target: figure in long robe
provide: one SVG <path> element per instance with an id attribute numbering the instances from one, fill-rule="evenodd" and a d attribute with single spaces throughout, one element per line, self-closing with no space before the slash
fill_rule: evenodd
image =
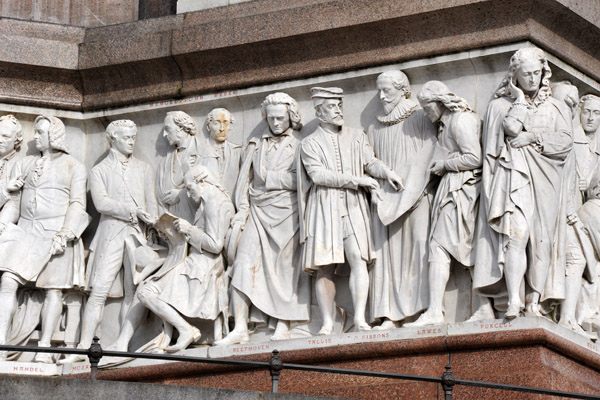
<path id="1" fill-rule="evenodd" d="M 319 334 L 330 334 L 333 329 L 336 290 L 334 279 L 336 264 L 348 263 L 350 267 L 350 288 L 354 310 L 354 330 L 369 330 L 370 326 L 366 321 L 365 313 L 369 287 L 368 264 L 374 259 L 370 213 L 366 190 L 371 191 L 372 197 L 378 198 L 379 185 L 374 178 L 386 179 L 395 189 L 402 190 L 402 179 L 374 155 L 365 132 L 344 126 L 342 106 L 342 88 L 311 88 L 316 114 L 320 121 L 319 127 L 302 141 L 300 153 L 301 167 L 298 189 L 300 205 L 300 237 L 303 244 L 302 264 L 305 271 L 316 274 L 316 291 L 323 322 Z"/>
<path id="2" fill-rule="evenodd" d="M 484 152 L 481 199 L 478 222 L 479 228 L 476 265 L 474 271 L 474 288 L 480 295 L 493 297 L 496 308 L 506 312 L 506 318 L 517 318 L 524 307 L 529 315 L 541 315 L 540 304 L 557 302 L 564 299 L 567 195 L 568 191 L 568 164 L 573 142 L 569 112 L 563 102 L 552 98 L 549 85 L 551 73 L 545 54 L 537 48 L 523 48 L 512 56 L 508 73 L 489 104 L 483 126 Z"/>
<path id="3" fill-rule="evenodd" d="M 376 156 L 401 177 L 406 184 L 404 190 L 398 192 L 385 180 L 379 180 L 383 199 L 372 207 L 373 213 L 372 217 L 375 260 L 370 272 L 369 308 L 371 321 L 384 320 L 378 329 L 387 329 L 395 327 L 403 320 L 420 312 L 428 307 L 428 274 L 427 247 L 429 232 L 429 216 L 432 197 L 430 182 L 429 166 L 435 153 L 437 139 L 434 126 L 414 100 L 410 99 L 410 84 L 405 74 L 399 70 L 381 73 L 377 79 L 377 86 L 384 111 L 369 127 L 367 133 Z"/>
<path id="4" fill-rule="evenodd" d="M 217 345 L 248 342 L 248 322 L 250 307 L 255 307 L 268 316 L 277 320 L 277 326 L 271 340 L 280 340 L 290 337 L 290 321 L 308 321 L 310 302 L 310 277 L 301 269 L 299 238 L 296 157 L 301 138 L 301 125 L 298 103 L 285 93 L 275 93 L 267 97 L 260 107 L 269 129 L 260 137 L 251 139 L 247 147 L 236 190 L 236 200 L 239 209 L 233 223 L 233 232 L 237 231 L 236 226 L 244 226 L 233 265 L 232 288 L 232 300 L 236 328 Z"/>

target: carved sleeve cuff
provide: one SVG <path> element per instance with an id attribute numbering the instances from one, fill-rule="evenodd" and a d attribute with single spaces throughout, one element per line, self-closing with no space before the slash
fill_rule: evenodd
<path id="1" fill-rule="evenodd" d="M 526 103 L 515 102 L 511 106 L 506 116 L 513 118 L 523 124 L 524 126 L 527 120 L 528 110 L 528 106 Z"/>
<path id="2" fill-rule="evenodd" d="M 444 160 L 443 166 L 444 164 L 444 168 L 446 171 L 461 172 L 459 171 L 458 162 L 458 158 L 456 157 L 454 158 L 449 159 L 445 161 Z"/>

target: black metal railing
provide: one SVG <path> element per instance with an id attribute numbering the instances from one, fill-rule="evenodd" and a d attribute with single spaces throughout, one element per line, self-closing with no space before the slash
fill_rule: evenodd
<path id="1" fill-rule="evenodd" d="M 0 351 L 32 352 L 62 354 L 73 354 L 87 356 L 91 365 L 90 380 L 97 380 L 98 365 L 102 357 L 117 357 L 149 359 L 171 361 L 242 366 L 264 368 L 270 371 L 273 393 L 278 393 L 280 377 L 283 370 L 293 370 L 383 378 L 435 383 L 440 384 L 444 392 L 445 400 L 451 400 L 454 387 L 458 385 L 511 391 L 577 399 L 595 399 L 600 400 L 600 395 L 594 395 L 514 385 L 462 379 L 455 378 L 452 372 L 450 353 L 448 357 L 448 362 L 441 377 L 424 376 L 385 372 L 337 368 L 302 364 L 284 363 L 281 358 L 278 350 L 274 350 L 269 361 L 256 361 L 198 357 L 164 354 L 126 352 L 103 350 L 96 336 L 91 346 L 87 349 L 26 346 L 0 345 Z"/>

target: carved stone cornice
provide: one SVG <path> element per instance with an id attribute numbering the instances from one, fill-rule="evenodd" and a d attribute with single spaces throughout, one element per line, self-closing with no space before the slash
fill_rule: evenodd
<path id="1" fill-rule="evenodd" d="M 410 2 L 402 0 L 288 0 L 256 0 L 226 7 L 102 27 L 85 28 L 2 18 L 0 24 L 3 45 L 0 51 L 0 102 L 86 111 L 219 91 L 380 65 L 521 41 L 530 41 L 594 79 L 600 79 L 600 3 L 571 0 L 433 0 L 426 2 Z"/>

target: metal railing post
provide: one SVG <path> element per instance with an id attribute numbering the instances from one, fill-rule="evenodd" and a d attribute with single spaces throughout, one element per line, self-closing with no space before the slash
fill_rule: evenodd
<path id="1" fill-rule="evenodd" d="M 101 346 L 99 342 L 99 339 L 96 335 L 93 339 L 93 343 L 90 346 L 87 353 L 91 368 L 90 380 L 95 381 L 97 376 L 99 362 L 103 355 L 103 351 Z"/>
<path id="2" fill-rule="evenodd" d="M 280 375 L 283 368 L 283 363 L 279 354 L 279 350 L 273 350 L 272 355 L 269 362 L 269 366 L 272 383 L 272 393 L 278 393 L 278 390 Z"/>
<path id="3" fill-rule="evenodd" d="M 453 388 L 456 383 L 455 377 L 452 372 L 450 362 L 445 367 L 445 371 L 442 375 L 441 380 L 441 384 L 444 391 L 445 396 L 445 400 L 452 400 L 452 396 Z"/>

